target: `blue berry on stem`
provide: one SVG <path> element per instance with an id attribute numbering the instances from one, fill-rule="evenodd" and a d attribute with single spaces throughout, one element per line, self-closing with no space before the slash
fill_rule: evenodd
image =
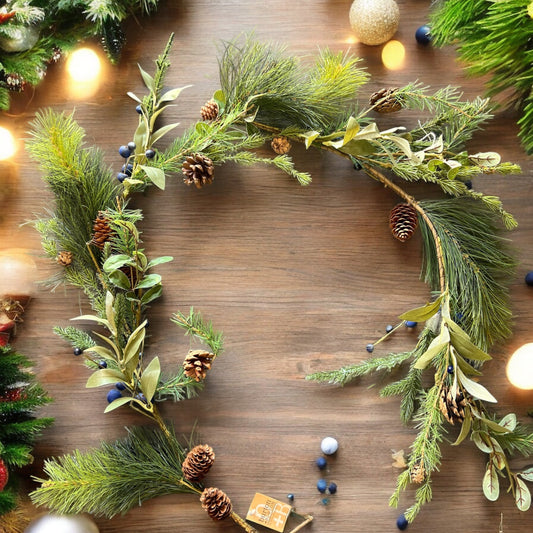
<path id="1" fill-rule="evenodd" d="M 145 151 L 145 157 L 149 159 L 151 159 L 155 157 L 156 153 L 153 149 L 149 149 Z"/>
<path id="2" fill-rule="evenodd" d="M 324 479 L 319 479 L 317 483 L 317 489 L 320 493 L 324 493 L 326 491 L 328 484 L 327 486 L 327 481 Z"/>
<path id="3" fill-rule="evenodd" d="M 128 176 L 128 175 L 122 172 L 118 172 L 120 173 L 117 173 L 117 179 L 121 184 Z"/>
<path id="4" fill-rule="evenodd" d="M 473 184 L 472 180 L 467 180 L 464 182 L 464 186 L 465 185 L 467 189 L 471 190 L 473 188 Z"/>
<path id="5" fill-rule="evenodd" d="M 131 176 L 133 168 L 133 164 L 129 163 L 129 164 L 126 165 L 126 164 L 123 165 L 121 171 L 127 175 L 127 176 Z"/>
<path id="6" fill-rule="evenodd" d="M 387 325 L 386 328 L 386 333 L 389 333 L 395 328 L 391 325 Z"/>
<path id="7" fill-rule="evenodd" d="M 288 494 L 287 495 L 287 499 L 290 501 L 294 501 L 295 496 L 293 495 L 295 494 L 290 493 Z"/>
<path id="8" fill-rule="evenodd" d="M 122 147 L 121 145 L 118 151 L 121 157 L 126 158 L 130 157 L 131 153 L 131 152 L 128 147 L 123 145 Z"/>
<path id="9" fill-rule="evenodd" d="M 129 142 L 127 146 L 130 151 L 133 152 L 136 148 L 136 143 L 132 141 L 130 142 Z"/>
<path id="10" fill-rule="evenodd" d="M 100 368 L 107 368 L 107 362 L 104 360 L 102 360 L 98 362 L 99 369 Z"/>
<path id="11" fill-rule="evenodd" d="M 431 41 L 431 37 L 430 28 L 428 25 L 423 25 L 416 29 L 415 36 L 417 42 L 420 44 L 424 45 L 428 45 Z"/>
<path id="12" fill-rule="evenodd" d="M 107 394 L 107 399 L 108 403 L 111 403 L 115 400 L 121 397 L 122 397 L 121 393 L 119 390 L 115 389 L 111 389 Z"/>
<path id="13" fill-rule="evenodd" d="M 417 322 L 415 321 L 406 321 L 405 324 L 406 327 L 409 328 L 413 328 L 417 326 Z"/>
<path id="14" fill-rule="evenodd" d="M 327 466 L 327 461 L 324 457 L 320 457 L 316 459 L 316 464 L 318 468 L 322 470 L 323 469 Z"/>
<path id="15" fill-rule="evenodd" d="M 447 368 L 448 375 L 449 374 L 453 374 L 454 370 L 454 369 L 453 365 L 449 365 Z"/>
<path id="16" fill-rule="evenodd" d="M 140 393 L 135 396 L 136 399 L 144 403 L 147 403 L 146 397 L 141 393 Z"/>
<path id="17" fill-rule="evenodd" d="M 119 389 L 117 390 L 122 391 L 126 389 L 126 386 L 124 382 L 117 382 L 115 385 L 116 389 Z"/>
<path id="18" fill-rule="evenodd" d="M 533 286 L 533 271 L 531 271 L 527 273 L 525 277 L 525 283 L 529 286 Z"/>
<path id="19" fill-rule="evenodd" d="M 142 107 L 139 103 L 139 105 L 137 105 L 135 109 L 137 110 L 135 111 L 139 114 L 142 114 Z"/>
<path id="20" fill-rule="evenodd" d="M 374 345 L 372 343 L 368 343 L 370 344 L 367 344 L 366 349 L 367 352 L 372 353 L 374 350 Z"/>
<path id="21" fill-rule="evenodd" d="M 73 350 L 74 355 L 77 356 L 81 355 L 83 352 L 83 350 L 81 348 L 77 347 L 76 346 Z"/>
<path id="22" fill-rule="evenodd" d="M 404 530 L 408 528 L 409 523 L 406 518 L 404 514 L 403 514 L 399 516 L 396 523 L 398 529 L 403 531 Z"/>
<path id="23" fill-rule="evenodd" d="M 328 487 L 328 490 L 330 494 L 335 494 L 337 491 L 337 487 L 336 483 L 332 482 L 331 482 Z"/>

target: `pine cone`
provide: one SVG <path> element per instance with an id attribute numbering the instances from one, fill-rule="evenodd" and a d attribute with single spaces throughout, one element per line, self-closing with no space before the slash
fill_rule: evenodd
<path id="1" fill-rule="evenodd" d="M 271 142 L 271 146 L 273 150 L 276 154 L 283 155 L 289 152 L 291 148 L 291 144 L 288 138 L 283 136 L 279 136 L 273 138 Z"/>
<path id="2" fill-rule="evenodd" d="M 7 389 L 5 393 L 1 395 L 0 396 L 0 402 L 15 402 L 21 400 L 22 396 L 22 389 L 20 388 L 13 388 L 11 389 Z"/>
<path id="3" fill-rule="evenodd" d="M 461 391 L 454 397 L 448 386 L 443 386 L 441 390 L 439 401 L 439 407 L 443 415 L 449 423 L 453 425 L 457 421 L 461 423 L 464 421 L 465 415 L 465 408 L 467 404 L 467 400 Z"/>
<path id="4" fill-rule="evenodd" d="M 185 479 L 192 482 L 199 482 L 206 476 L 214 462 L 215 458 L 215 454 L 212 448 L 207 444 L 205 445 L 197 445 L 188 453 L 182 465 L 182 469 Z"/>
<path id="5" fill-rule="evenodd" d="M 204 104 L 201 108 L 200 115 L 201 113 L 202 120 L 206 121 L 210 121 L 215 120 L 218 116 L 219 110 L 219 106 L 214 100 L 210 100 Z"/>
<path id="6" fill-rule="evenodd" d="M 57 256 L 56 259 L 57 263 L 63 266 L 69 266 L 72 262 L 73 256 L 72 252 L 68 251 L 60 251 Z"/>
<path id="7" fill-rule="evenodd" d="M 372 94 L 370 98 L 370 105 L 375 106 L 374 108 L 377 112 L 384 113 L 389 113 L 396 112 L 402 109 L 402 105 L 394 95 L 398 88 L 384 88 Z"/>
<path id="8" fill-rule="evenodd" d="M 416 483 L 418 484 L 423 482 L 425 478 L 425 470 L 423 466 L 420 462 L 413 464 L 413 466 L 410 470 L 410 478 L 411 482 Z"/>
<path id="9" fill-rule="evenodd" d="M 214 358 L 214 354 L 201 350 L 190 350 L 183 363 L 183 367 L 185 371 L 186 376 L 194 379 L 198 382 L 205 379 L 207 372 L 211 367 L 212 359 Z"/>
<path id="10" fill-rule="evenodd" d="M 222 491 L 220 489 L 211 487 L 204 490 L 200 498 L 201 503 L 203 508 L 213 520 L 222 520 L 230 516 L 232 512 L 232 506 L 231 501 L 227 495 Z"/>
<path id="11" fill-rule="evenodd" d="M 389 223 L 393 236 L 402 242 L 404 242 L 412 237 L 418 225 L 418 216 L 415 208 L 408 204 L 403 203 L 401 204 L 397 204 L 391 211 L 389 217 Z"/>
<path id="12" fill-rule="evenodd" d="M 8 481 L 9 475 L 9 473 L 6 465 L 2 459 L 0 459 L 0 491 L 1 493 L 4 489 Z"/>
<path id="13" fill-rule="evenodd" d="M 197 153 L 187 157 L 182 166 L 182 171 L 184 175 L 184 182 L 188 185 L 194 184 L 196 188 L 200 188 L 205 185 L 211 184 L 214 178 L 214 166 L 212 160 L 201 154 Z"/>
<path id="14" fill-rule="evenodd" d="M 5 314 L 10 321 L 19 322 L 23 321 L 22 317 L 24 313 L 25 309 L 25 305 L 30 301 L 28 296 L 6 296 L 0 300 L 0 312 Z"/>
<path id="15" fill-rule="evenodd" d="M 25 90 L 26 86 L 26 82 L 22 76 L 16 73 L 9 73 L 4 70 L 0 70 L 0 86 L 14 92 L 21 92 Z"/>
<path id="16" fill-rule="evenodd" d="M 113 233 L 113 231 L 109 223 L 110 219 L 109 218 L 104 211 L 99 211 L 94 223 L 93 228 L 93 235 L 91 243 L 101 249 L 103 249 L 106 242 L 109 241 Z"/>

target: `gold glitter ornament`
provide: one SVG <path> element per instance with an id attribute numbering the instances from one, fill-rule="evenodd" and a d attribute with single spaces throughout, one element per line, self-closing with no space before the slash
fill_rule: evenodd
<path id="1" fill-rule="evenodd" d="M 362 43 L 368 45 L 379 45 L 384 43 L 391 39 L 396 32 L 399 24 L 399 10 L 398 6 L 394 0 L 354 0 L 350 9 L 349 17 L 352 29 L 357 39 Z"/>

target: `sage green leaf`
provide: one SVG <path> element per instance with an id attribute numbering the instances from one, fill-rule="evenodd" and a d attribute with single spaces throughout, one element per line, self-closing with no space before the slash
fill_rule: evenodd
<path id="1" fill-rule="evenodd" d="M 135 101 L 140 104 L 142 104 L 142 100 L 138 97 L 132 92 L 127 92 L 127 95 Z"/>
<path id="2" fill-rule="evenodd" d="M 436 300 L 421 307 L 416 308 L 406 312 L 398 317 L 402 320 L 406 320 L 420 322 L 425 321 L 432 317 L 439 311 L 444 294 L 441 294 Z"/>
<path id="3" fill-rule="evenodd" d="M 171 256 L 162 256 L 155 258 L 149 262 L 145 268 L 147 270 L 157 265 L 162 264 L 173 261 L 174 258 Z"/>
<path id="4" fill-rule="evenodd" d="M 110 331 L 115 338 L 117 334 L 117 330 L 115 321 L 114 302 L 114 298 L 113 294 L 108 290 L 106 293 L 105 310 L 106 308 L 106 317 L 109 323 L 110 327 L 109 326 Z M 129 282 L 128 285 L 129 287 Z"/>
<path id="5" fill-rule="evenodd" d="M 494 452 L 492 456 L 492 460 L 496 468 L 501 471 L 506 466 L 506 462 L 505 455 L 501 452 Z"/>
<path id="6" fill-rule="evenodd" d="M 499 165 L 501 161 L 501 155 L 495 152 L 481 152 L 469 156 L 469 159 L 479 166 L 492 167 Z"/>
<path id="7" fill-rule="evenodd" d="M 415 368 L 422 370 L 428 365 L 435 356 L 448 347 L 450 338 L 448 329 L 445 327 L 443 327 L 439 335 L 433 339 L 428 348 L 419 358 L 414 365 L 414 369 Z"/>
<path id="8" fill-rule="evenodd" d="M 170 104 L 166 106 L 156 110 L 152 114 L 149 121 L 149 130 L 152 131 L 155 125 L 155 123 L 160 114 L 164 111 L 169 107 L 174 107 L 172 106 L 174 105 Z"/>
<path id="9" fill-rule="evenodd" d="M 343 144 L 346 144 L 354 138 L 360 130 L 360 126 L 358 121 L 352 116 L 350 116 L 347 123 L 345 132 L 343 140 Z"/>
<path id="10" fill-rule="evenodd" d="M 486 498 L 491 501 L 496 501 L 499 496 L 499 481 L 497 471 L 491 460 L 489 461 L 487 467 L 483 480 L 482 484 L 484 493 Z"/>
<path id="11" fill-rule="evenodd" d="M 163 170 L 158 168 L 144 165 L 139 165 L 146 174 L 153 184 L 159 188 L 159 189 L 164 190 L 165 188 L 165 174 Z"/>
<path id="12" fill-rule="evenodd" d="M 144 371 L 141 377 L 141 388 L 148 402 L 151 402 L 156 390 L 157 386 L 159 382 L 161 371 L 160 363 L 158 357 L 154 357 Z"/>
<path id="13" fill-rule="evenodd" d="M 127 381 L 123 373 L 118 370 L 106 368 L 101 370 L 95 371 L 88 379 L 86 384 L 86 388 L 92 388 L 117 382 L 118 381 Z"/>
<path id="14" fill-rule="evenodd" d="M 130 360 L 135 357 L 139 358 L 139 353 L 141 346 L 144 341 L 146 332 L 145 328 L 147 321 L 145 320 L 134 330 L 130 336 L 124 349 L 124 362 L 128 362 Z"/>
<path id="15" fill-rule="evenodd" d="M 148 88 L 150 92 L 154 93 L 156 89 L 155 85 L 154 78 L 149 74 L 139 65 L 138 65 L 141 75 L 146 87 Z"/>
<path id="16" fill-rule="evenodd" d="M 492 357 L 472 343 L 469 337 L 462 329 L 462 328 L 450 319 L 446 319 L 446 323 L 450 330 L 451 341 L 456 350 L 465 358 L 478 361 L 486 361 L 492 359 Z"/>
<path id="17" fill-rule="evenodd" d="M 120 270 L 116 270 L 109 273 L 108 278 L 113 285 L 120 288 L 127 290 L 131 288 L 131 284 L 130 280 L 126 274 Z"/>
<path id="18" fill-rule="evenodd" d="M 101 339 L 111 346 L 117 357 L 118 358 L 120 358 L 120 350 L 118 346 L 110 339 L 107 337 L 96 332 L 93 332 L 93 334 Z"/>
<path id="19" fill-rule="evenodd" d="M 139 268 L 143 271 L 147 269 L 148 261 L 148 260 L 145 254 L 139 251 L 134 251 L 133 254 L 134 257 L 139 266 Z"/>
<path id="20" fill-rule="evenodd" d="M 160 297 L 162 293 L 162 286 L 161 284 L 157 284 L 144 293 L 141 298 L 141 304 L 146 305 L 156 299 Z"/>
<path id="21" fill-rule="evenodd" d="M 172 130 L 180 124 L 178 123 L 173 123 L 164 126 L 157 130 L 150 136 L 150 140 L 151 144 L 154 144 L 166 134 Z"/>
<path id="22" fill-rule="evenodd" d="M 189 85 L 179 88 L 172 89 L 164 93 L 159 100 L 156 107 L 158 107 L 162 103 L 168 102 L 176 100 L 181 92 L 185 89 L 191 87 L 191 85 Z"/>
<path id="23" fill-rule="evenodd" d="M 509 413 L 500 420 L 499 425 L 503 427 L 508 429 L 511 432 L 515 430 L 517 426 L 517 418 L 515 414 L 513 413 Z"/>
<path id="24" fill-rule="evenodd" d="M 467 391 L 475 398 L 485 401 L 490 402 L 497 403 L 496 398 L 482 385 L 468 378 L 462 371 L 459 366 L 456 369 L 456 373 L 458 378 L 460 382 Z"/>
<path id="25" fill-rule="evenodd" d="M 469 376 L 480 376 L 483 374 L 478 370 L 476 369 L 467 362 L 452 346 L 452 349 L 458 365 L 465 374 Z"/>
<path id="26" fill-rule="evenodd" d="M 107 348 L 102 346 L 96 345 L 86 349 L 83 353 L 95 353 L 105 358 L 112 359 L 114 359 L 114 354 Z"/>
<path id="27" fill-rule="evenodd" d="M 162 278 L 161 275 L 157 274 L 150 274 L 141 279 L 142 280 L 136 285 L 135 289 L 140 289 L 149 288 L 161 283 Z"/>
<path id="28" fill-rule="evenodd" d="M 93 321 L 105 326 L 110 330 L 110 325 L 108 321 L 108 320 L 102 318 L 95 315 L 83 315 L 73 318 L 69 319 L 72 320 L 84 320 Z"/>
<path id="29" fill-rule="evenodd" d="M 313 141 L 317 139 L 320 135 L 320 132 L 312 130 L 313 131 L 309 131 L 302 134 L 301 135 L 305 140 L 305 146 L 307 150 L 311 145 L 312 145 Z"/>
<path id="30" fill-rule="evenodd" d="M 456 440 L 452 445 L 455 446 L 459 445 L 466 438 L 470 432 L 471 427 L 472 423 L 472 417 L 469 409 L 465 409 L 465 416 L 462 424 L 460 433 Z"/>
<path id="31" fill-rule="evenodd" d="M 215 100 L 219 105 L 220 106 L 224 106 L 226 103 L 226 97 L 222 89 L 218 89 L 213 95 L 213 100 Z"/>
<path id="32" fill-rule="evenodd" d="M 473 431 L 471 437 L 476 445 L 482 452 L 487 453 L 492 453 L 493 449 L 488 443 L 487 445 L 487 440 L 491 440 L 489 436 L 486 432 L 477 431 Z"/>
<path id="33" fill-rule="evenodd" d="M 143 148 L 147 146 L 148 134 L 148 130 L 149 132 L 147 121 L 145 117 L 141 115 L 138 125 L 134 134 L 134 141 L 138 147 L 143 147 Z"/>
<path id="34" fill-rule="evenodd" d="M 104 413 L 107 413 L 127 403 L 131 402 L 132 398 L 130 397 L 120 397 L 115 400 L 108 405 L 104 411 Z"/>
<path id="35" fill-rule="evenodd" d="M 195 126 L 195 130 L 200 136 L 204 136 L 208 134 L 209 133 L 211 129 L 209 125 L 207 123 L 203 122 L 197 122 Z"/>
<path id="36" fill-rule="evenodd" d="M 531 504 L 531 494 L 529 489 L 525 482 L 519 476 L 515 476 L 516 485 L 515 486 L 515 502 L 519 510 L 526 512 L 530 508 Z"/>
<path id="37" fill-rule="evenodd" d="M 517 474 L 527 481 L 532 482 L 533 482 L 533 467 L 530 467 Z"/>
<path id="38" fill-rule="evenodd" d="M 135 264 L 131 257 L 127 255 L 123 254 L 117 254 L 115 255 L 111 255 L 104 263 L 102 267 L 105 272 L 110 272 L 114 270 L 118 269 L 127 264 L 129 265 L 133 265 Z"/>
<path id="39" fill-rule="evenodd" d="M 360 156 L 366 156 L 375 153 L 375 146 L 370 141 L 363 139 L 357 139 L 351 141 L 345 145 L 339 150 L 342 152 L 351 155 L 355 157 Z"/>
<path id="40" fill-rule="evenodd" d="M 508 433 L 511 431 L 509 428 L 502 426 L 495 422 L 489 419 L 483 418 L 480 419 L 493 431 L 497 433 Z"/>

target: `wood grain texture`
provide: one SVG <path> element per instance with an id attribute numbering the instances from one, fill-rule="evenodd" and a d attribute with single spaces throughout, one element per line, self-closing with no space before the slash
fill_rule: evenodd
<path id="1" fill-rule="evenodd" d="M 342 389 L 304 381 L 306 373 L 364 360 L 366 344 L 379 337 L 401 312 L 428 300 L 428 288 L 419 280 L 420 246 L 419 236 L 403 245 L 391 238 L 387 215 L 398 199 L 336 156 L 294 148 L 295 164 L 313 175 L 313 184 L 304 188 L 278 172 L 265 168 L 218 167 L 214 185 L 200 191 L 184 187 L 179 177 L 171 180 L 165 192 L 153 190 L 136 202 L 146 215 L 143 227 L 146 249 L 151 256 L 174 255 L 175 262 L 158 267 L 165 284 L 165 297 L 152 308 L 150 318 L 150 354 L 160 356 L 164 366 L 180 365 L 189 343 L 168 319 L 173 312 L 194 306 L 225 333 L 226 349 L 210 373 L 205 392 L 197 399 L 177 405 L 164 404 L 164 414 L 186 435 L 197 422 L 201 439 L 215 448 L 217 460 L 207 482 L 226 491 L 240 515 L 245 513 L 256 490 L 283 500 L 288 492 L 294 493 L 297 510 L 316 516 L 310 530 L 316 533 L 393 532 L 399 511 L 387 506 L 398 473 L 392 466 L 391 450 L 408 449 L 416 432 L 400 423 L 398 400 L 381 399 L 369 378 Z M 98 94 L 79 102 L 67 94 L 64 67 L 54 66 L 31 100 L 23 96 L 14 103 L 20 115 L 11 119 L 22 135 L 36 110 L 45 106 L 71 113 L 87 131 L 87 142 L 101 147 L 114 170 L 121 165 L 116 149 L 130 140 L 138 118 L 125 91 L 143 92 L 136 63 L 148 70 L 172 31 L 176 36 L 168 87 L 191 85 L 165 117 L 168 122 L 180 121 L 182 129 L 198 119 L 200 107 L 218 87 L 217 43 L 252 30 L 258 38 L 285 43 L 290 52 L 310 56 L 323 46 L 360 55 L 373 79 L 361 91 L 361 99 L 380 88 L 418 80 L 431 86 L 460 85 L 469 98 L 482 92 L 482 79 L 467 79 L 452 50 L 417 46 L 414 30 L 426 22 L 429 1 L 399 1 L 401 21 L 396 38 L 406 46 L 406 62 L 402 70 L 387 71 L 380 61 L 381 48 L 347 44 L 349 0 L 264 1 L 252 0 L 180 0 L 163 2 L 157 15 L 129 23 L 128 42 L 120 66 L 109 68 Z M 36 373 L 55 400 L 45 411 L 57 419 L 35 449 L 36 462 L 28 473 L 38 474 L 44 458 L 98 445 L 102 441 L 122 437 L 126 426 L 145 422 L 124 409 L 105 415 L 105 391 L 83 388 L 88 372 L 51 330 L 54 325 L 65 325 L 87 305 L 77 291 L 61 289 L 52 294 L 39 289 L 29 309 L 16 346 L 36 361 Z M 495 149 L 524 168 L 521 176 L 476 178 L 475 188 L 499 196 L 521 224 L 511 237 L 521 262 L 512 289 L 515 332 L 507 344 L 493 349 L 494 360 L 485 365 L 484 382 L 498 399 L 500 412 L 514 411 L 522 417 L 533 404 L 533 394 L 515 391 L 505 379 L 504 368 L 510 352 L 531 339 L 533 291 L 524 285 L 523 276 L 533 268 L 531 163 L 518 144 L 515 113 L 503 112 L 471 143 L 471 150 Z M 434 498 L 409 528 L 409 532 L 497 532 L 502 512 L 505 533 L 527 532 L 533 526 L 532 511 L 520 514 L 508 494 L 495 504 L 486 501 L 480 489 L 485 460 L 469 442 L 456 449 L 445 446 L 441 472 L 434 476 Z M 204 514 L 195 496 L 173 496 L 152 500 L 123 517 L 97 521 L 102 533 L 180 532 L 199 533 L 241 531 L 230 523 L 215 524 Z M 0 231 L 1 247 L 24 246 L 39 255 L 39 240 L 29 227 L 18 225 L 44 209 L 51 196 L 43 187 L 37 166 L 21 153 L 18 160 L 18 189 L 3 209 Z M 314 486 L 321 475 L 314 465 L 323 436 L 334 435 L 341 444 L 325 475 L 340 488 L 326 508 Z M 375 353 L 412 347 L 416 332 L 401 331 Z M 47 277 L 52 267 L 38 258 L 40 278 Z M 398 120 L 377 118 L 382 126 L 397 125 Z M 411 505 L 409 490 L 401 500 L 401 506 Z M 420 196 L 425 190 L 415 185 L 409 190 Z"/>

